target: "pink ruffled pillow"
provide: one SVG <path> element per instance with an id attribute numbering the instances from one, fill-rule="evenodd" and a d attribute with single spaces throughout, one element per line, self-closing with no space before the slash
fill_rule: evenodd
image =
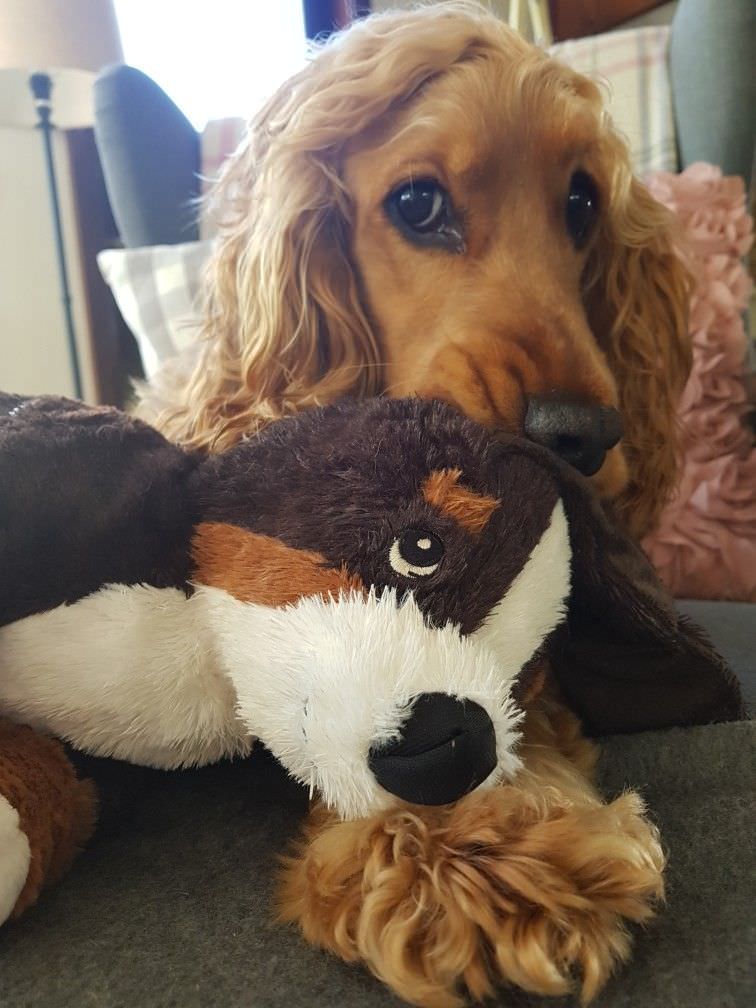
<path id="1" fill-rule="evenodd" d="M 756 600 L 756 451 L 753 437 L 743 420 L 748 408 L 745 386 L 746 337 L 742 316 L 751 294 L 752 282 L 741 260 L 753 242 L 753 223 L 746 209 L 743 181 L 738 177 L 723 177 L 718 168 L 697 162 L 681 174 L 657 173 L 646 180 L 652 194 L 676 213 L 682 222 L 697 283 L 691 305 L 690 328 L 693 345 L 693 367 L 680 404 L 684 457 L 681 482 L 675 496 L 662 515 L 660 526 L 644 541 L 644 547 L 675 597 Z"/>

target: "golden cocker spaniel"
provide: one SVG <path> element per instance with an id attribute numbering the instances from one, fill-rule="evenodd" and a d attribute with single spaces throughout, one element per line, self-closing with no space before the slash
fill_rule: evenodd
<path id="1" fill-rule="evenodd" d="M 552 447 L 593 478 L 638 537 L 652 526 L 675 481 L 676 467 L 675 403 L 690 367 L 686 320 L 687 274 L 673 246 L 670 216 L 632 175 L 627 147 L 606 117 L 598 86 L 520 38 L 500 20 L 465 2 L 372 16 L 323 46 L 306 69 L 282 86 L 252 122 L 248 137 L 219 183 L 220 239 L 212 265 L 202 354 L 189 381 L 165 381 L 142 410 L 154 419 L 157 398 L 163 431 L 196 446 L 225 446 L 274 417 L 348 394 L 442 397 L 489 427 L 520 431 Z"/>
<path id="2" fill-rule="evenodd" d="M 220 236 L 209 274 L 203 348 L 188 380 L 164 374 L 146 394 L 141 411 L 169 436 L 199 448 L 223 448 L 276 417 L 349 394 L 439 397 L 495 430 L 521 431 L 554 449 L 588 475 L 637 537 L 652 527 L 677 475 L 675 405 L 690 366 L 686 325 L 687 273 L 676 251 L 670 216 L 632 175 L 627 147 L 607 119 L 597 85 L 553 59 L 476 5 L 462 2 L 371 16 L 322 46 L 306 69 L 282 86 L 261 111 L 219 182 Z M 522 775 L 511 785 L 445 810 L 420 814 L 408 808 L 366 822 L 340 823 L 321 808 L 310 817 L 307 842 L 286 872 L 284 914 L 298 921 L 309 938 L 349 959 L 361 959 L 406 999 L 427 1006 L 456 1006 L 460 989 L 481 997 L 503 980 L 543 994 L 564 994 L 578 971 L 583 998 L 590 1000 L 629 949 L 623 919 L 644 920 L 663 891 L 661 847 L 635 794 L 603 804 L 590 781 L 595 752 L 549 687 L 526 703 Z"/>

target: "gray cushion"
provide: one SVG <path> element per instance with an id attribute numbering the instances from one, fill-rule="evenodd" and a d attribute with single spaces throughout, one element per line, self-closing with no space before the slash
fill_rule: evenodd
<path id="1" fill-rule="evenodd" d="M 753 165 L 756 130 L 756 76 L 754 72 L 754 40 L 756 36 L 756 2 L 748 0 L 680 0 L 673 22 L 670 45 L 670 67 L 681 167 L 702 160 L 718 165 L 724 173 L 743 176 L 749 186 Z"/>
<path id="2" fill-rule="evenodd" d="M 740 681 L 746 701 L 752 711 L 756 710 L 756 604 L 711 601 L 685 600 L 678 603 L 680 610 L 706 630 L 716 648 L 726 659 Z"/>
<path id="3" fill-rule="evenodd" d="M 197 240 L 199 236 L 196 201 L 200 194 L 200 138 L 182 112 L 152 79 L 137 69 L 127 66 L 112 66 L 100 73 L 94 87 L 96 140 L 113 212 L 122 240 L 127 247 L 172 244 Z"/>

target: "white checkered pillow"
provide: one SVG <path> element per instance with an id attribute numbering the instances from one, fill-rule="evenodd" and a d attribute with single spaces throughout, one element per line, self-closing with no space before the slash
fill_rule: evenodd
<path id="1" fill-rule="evenodd" d="M 623 133 L 629 144 L 635 173 L 641 177 L 652 171 L 677 171 L 676 137 L 667 60 L 669 26 L 653 26 L 611 32 L 556 44 L 548 52 L 575 70 L 608 86 L 607 107 L 617 128 Z"/>
<path id="2" fill-rule="evenodd" d="M 104 250 L 98 254 L 98 265 L 114 296 L 123 317 L 137 340 L 146 377 L 150 378 L 164 361 L 176 355 L 195 341 L 199 330 L 199 297 L 203 269 L 212 249 L 212 241 L 200 241 L 189 243 L 138 248 Z"/>

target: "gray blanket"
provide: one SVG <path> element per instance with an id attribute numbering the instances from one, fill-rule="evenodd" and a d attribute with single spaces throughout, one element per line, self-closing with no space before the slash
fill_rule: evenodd
<path id="1" fill-rule="evenodd" d="M 216 1007 L 223 1008 L 387 1008 L 400 1003 L 361 968 L 346 965 L 306 945 L 294 931 L 271 921 L 274 862 L 306 808 L 306 797 L 263 752 L 246 762 L 181 773 L 165 773 L 91 760 L 85 769 L 108 784 L 99 833 L 71 873 L 22 920 L 0 931 L 0 1005 L 4 1008 L 123 1008 Z M 657 919 L 637 936 L 633 961 L 616 976 L 595 1003 L 596 1008 L 749 1008 L 756 1003 L 756 926 L 753 860 L 756 724 L 742 723 L 615 738 L 605 744 L 601 767 L 602 786 L 608 795 L 630 786 L 641 789 L 661 830 L 669 854 L 668 903 Z M 497 1005 L 572 1007 L 573 1001 L 532 999 L 502 991 Z"/>

